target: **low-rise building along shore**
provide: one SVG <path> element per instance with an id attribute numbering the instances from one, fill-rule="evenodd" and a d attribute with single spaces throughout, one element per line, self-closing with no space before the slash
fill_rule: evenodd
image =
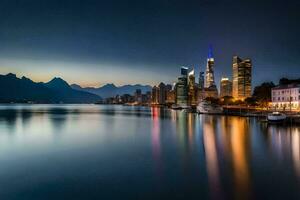
<path id="1" fill-rule="evenodd" d="M 282 110 L 288 110 L 295 111 L 300 110 L 300 84 L 290 84 L 286 85 L 282 85 L 272 88 L 272 94 L 271 92 L 272 97 L 272 101 L 271 105 L 273 109 Z"/>

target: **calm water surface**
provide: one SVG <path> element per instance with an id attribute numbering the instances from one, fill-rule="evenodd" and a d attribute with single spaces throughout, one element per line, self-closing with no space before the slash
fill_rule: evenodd
<path id="1" fill-rule="evenodd" d="M 155 108 L 146 108 L 119 106 L 79 105 L 28 105 L 8 106 L 2 105 L 0 109 L 0 199 L 168 199 L 300 199 L 300 127 L 267 126 L 254 118 L 248 118 L 201 115 Z"/>

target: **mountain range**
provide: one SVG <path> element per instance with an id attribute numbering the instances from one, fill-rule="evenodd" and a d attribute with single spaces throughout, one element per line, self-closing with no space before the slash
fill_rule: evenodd
<path id="1" fill-rule="evenodd" d="M 23 102 L 46 103 L 94 103 L 102 99 L 97 95 L 82 91 L 79 91 L 71 88 L 67 82 L 60 78 L 54 78 L 50 81 L 46 83 L 39 82 L 39 83 L 34 82 L 26 77 L 19 78 L 14 74 L 10 73 L 6 75 L 0 75 L 0 103 Z"/>
<path id="2" fill-rule="evenodd" d="M 117 95 L 129 94 L 133 95 L 134 93 L 137 89 L 141 89 L 142 93 L 147 93 L 145 92 L 151 91 L 151 86 L 147 85 L 142 85 L 138 84 L 132 85 L 125 85 L 118 87 L 113 84 L 107 84 L 101 87 L 96 88 L 92 87 L 88 87 L 84 88 L 76 84 L 72 84 L 71 87 L 74 89 L 81 91 L 83 91 L 95 94 L 102 97 L 103 98 L 113 97 Z"/>
<path id="3" fill-rule="evenodd" d="M 90 87 L 84 88 L 76 84 L 69 85 L 66 81 L 60 78 L 56 77 L 50 81 L 45 83 L 41 82 L 35 82 L 30 79 L 23 76 L 22 78 L 18 78 L 15 74 L 10 73 L 6 75 L 0 75 L 0 103 L 24 103 L 28 102 L 39 103 L 94 103 L 98 102 L 102 100 L 102 98 L 113 97 L 117 95 L 129 94 L 133 94 L 137 89 L 141 89 L 143 93 L 151 91 L 151 86 L 147 85 L 142 85 L 138 84 L 134 85 L 126 85 L 118 87 L 113 84 L 107 84 L 101 87 L 97 88 Z"/>

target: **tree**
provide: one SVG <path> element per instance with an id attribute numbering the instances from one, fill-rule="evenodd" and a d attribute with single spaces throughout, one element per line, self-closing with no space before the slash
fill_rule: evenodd
<path id="1" fill-rule="evenodd" d="M 235 99 L 231 96 L 226 96 L 222 97 L 222 104 L 225 105 L 232 105 L 234 100 Z"/>
<path id="2" fill-rule="evenodd" d="M 213 104 L 220 104 L 220 100 L 217 98 L 210 97 L 206 97 L 205 100 L 208 101 L 209 101 Z"/>
<path id="3" fill-rule="evenodd" d="M 296 84 L 300 84 L 300 77 L 299 79 L 295 79 L 281 78 L 279 82 L 279 85 Z"/>
<path id="4" fill-rule="evenodd" d="M 275 86 L 273 82 L 264 82 L 259 86 L 255 87 L 253 94 L 253 96 L 258 103 L 262 106 L 264 107 L 268 105 L 268 104 L 271 100 L 271 89 Z"/>
<path id="5" fill-rule="evenodd" d="M 252 106 L 256 106 L 257 105 L 257 101 L 256 98 L 252 97 L 249 97 L 247 98 L 243 101 L 247 104 L 245 105 Z"/>

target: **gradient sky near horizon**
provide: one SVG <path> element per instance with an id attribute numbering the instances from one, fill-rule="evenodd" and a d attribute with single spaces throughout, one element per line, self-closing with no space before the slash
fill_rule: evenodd
<path id="1" fill-rule="evenodd" d="M 222 76 L 232 76 L 232 55 L 238 55 L 243 58 L 250 57 L 253 62 L 253 81 L 255 85 L 267 80 L 277 82 L 280 77 L 300 78 L 300 25 L 300 2 L 295 0 L 275 1 L 266 0 L 262 1 L 250 0 L 195 0 L 191 1 L 151 0 L 115 0 L 105 1 L 97 0 L 2 0 L 0 7 L 0 74 L 11 72 L 15 73 L 19 76 L 25 76 L 37 81 L 48 81 L 54 77 L 60 77 L 71 83 L 77 83 L 83 86 L 97 86 L 107 83 L 114 83 L 118 85 L 137 83 L 154 85 L 162 81 L 169 83 L 175 82 L 180 70 L 180 66 L 194 67 L 197 73 L 205 68 L 208 46 L 212 44 L 215 60 L 215 74 L 217 83 Z"/>

